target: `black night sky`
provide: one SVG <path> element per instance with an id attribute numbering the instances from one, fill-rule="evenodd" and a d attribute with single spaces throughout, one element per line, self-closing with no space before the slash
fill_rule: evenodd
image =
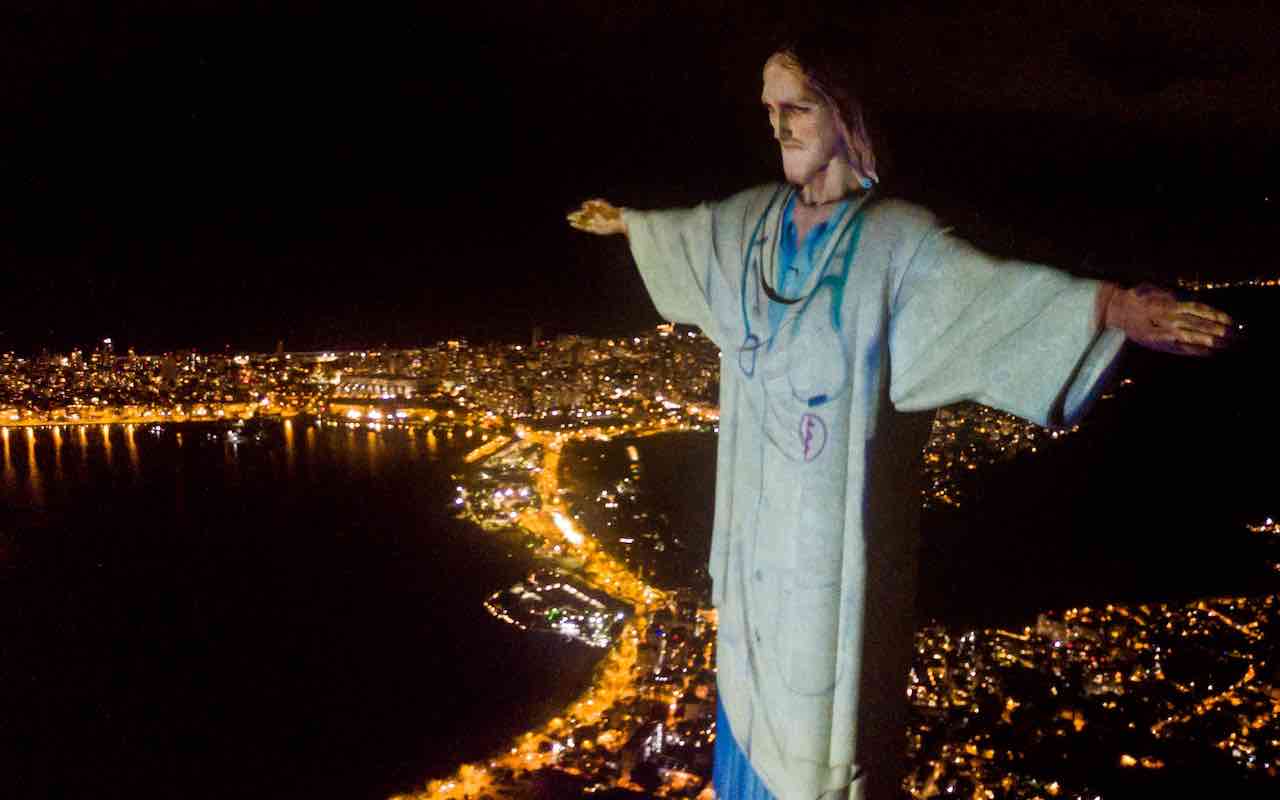
<path id="1" fill-rule="evenodd" d="M 872 4 L 795 2 L 744 12 L 740 3 L 580 2 L 489 3 L 445 13 L 425 2 L 412 12 L 317 14 L 305 4 L 35 2 L 0 17 L 0 260 L 5 278 L 0 351 L 60 350 L 112 336 L 120 350 L 249 349 L 415 345 L 458 334 L 480 339 L 525 339 L 535 323 L 549 332 L 618 333 L 658 321 L 621 242 L 571 232 L 562 217 L 583 198 L 597 195 L 639 208 L 712 199 L 780 175 L 758 98 L 759 70 L 781 22 L 806 18 L 873 27 L 879 103 L 896 167 L 885 188 L 934 208 L 989 250 L 1126 280 L 1274 274 L 1280 188 L 1280 56 L 1274 44 L 1280 13 L 1260 3 L 1071 2 L 1031 8 L 1010 0 L 982 4 L 898 3 L 878 14 Z"/>

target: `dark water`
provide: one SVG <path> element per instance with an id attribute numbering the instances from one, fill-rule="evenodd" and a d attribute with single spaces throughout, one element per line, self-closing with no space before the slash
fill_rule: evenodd
<path id="1" fill-rule="evenodd" d="M 487 594 L 518 579 L 528 567 L 482 533 L 447 516 L 451 469 L 461 450 L 442 435 L 429 441 L 422 433 L 351 431 L 295 420 L 273 444 L 234 447 L 206 436 L 214 428 L 172 427 L 155 436 L 138 426 L 8 430 L 0 459 L 0 797 L 379 797 L 408 790 L 464 759 L 479 757 L 562 706 L 585 685 L 599 652 L 555 640 L 522 635 L 485 615 L 480 603 Z"/>
<path id="2" fill-rule="evenodd" d="M 920 608 L 925 617 L 964 623 L 1021 623 L 1042 610 L 1096 602 L 1177 601 L 1206 596 L 1255 595 L 1280 591 L 1276 546 L 1244 528 L 1280 514 L 1280 485 L 1276 481 L 1280 439 L 1274 381 L 1280 362 L 1277 310 L 1280 288 L 1207 292 L 1198 298 L 1247 321 L 1251 339 L 1235 350 L 1209 359 L 1189 359 L 1130 348 L 1119 365 L 1119 374 L 1136 383 L 1098 404 L 1078 433 L 1038 453 L 984 469 L 967 486 L 971 499 L 958 511 L 936 511 L 925 515 Z"/>

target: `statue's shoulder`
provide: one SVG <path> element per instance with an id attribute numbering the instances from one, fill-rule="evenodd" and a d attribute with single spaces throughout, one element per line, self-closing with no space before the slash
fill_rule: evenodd
<path id="1" fill-rule="evenodd" d="M 757 216 L 764 213 L 773 205 L 779 203 L 786 196 L 789 186 L 784 183 L 766 183 L 741 190 L 720 201 L 716 204 L 723 212 L 738 213 L 744 216 Z"/>
<path id="2" fill-rule="evenodd" d="M 938 219 L 932 211 L 924 207 L 899 197 L 888 196 L 874 199 L 866 212 L 869 220 L 875 220 L 878 225 L 882 225 L 899 231 L 904 235 L 917 235 L 922 236 L 939 227 Z"/>

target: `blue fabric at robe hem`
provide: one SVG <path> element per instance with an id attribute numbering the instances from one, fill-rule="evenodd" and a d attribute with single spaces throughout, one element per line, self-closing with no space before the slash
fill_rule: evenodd
<path id="1" fill-rule="evenodd" d="M 739 746 L 731 730 L 721 702 L 717 696 L 717 712 L 716 735 L 713 759 L 713 784 L 718 800 L 775 800 L 774 796 L 765 785 L 753 768 L 748 757 Z"/>

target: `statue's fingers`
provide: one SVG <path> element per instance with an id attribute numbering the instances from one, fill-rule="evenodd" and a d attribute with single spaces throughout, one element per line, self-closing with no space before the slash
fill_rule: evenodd
<path id="1" fill-rule="evenodd" d="M 606 200 L 596 200 L 592 208 L 593 212 L 603 219 L 615 219 L 621 217 L 621 210 Z"/>
<path id="2" fill-rule="evenodd" d="M 1175 341 L 1182 346 L 1201 348 L 1211 351 L 1222 348 L 1225 344 L 1224 338 L 1205 332 L 1183 328 L 1178 330 Z"/>
<path id="3" fill-rule="evenodd" d="M 1174 327 L 1180 330 L 1200 333 L 1219 338 L 1224 338 L 1229 334 L 1230 328 L 1226 325 L 1212 319 L 1185 314 L 1175 318 Z"/>
<path id="4" fill-rule="evenodd" d="M 1194 302 L 1179 303 L 1178 309 L 1181 313 L 1194 315 L 1203 318 L 1215 321 L 1220 324 L 1230 326 L 1233 321 L 1229 315 L 1215 308 L 1202 303 Z"/>

